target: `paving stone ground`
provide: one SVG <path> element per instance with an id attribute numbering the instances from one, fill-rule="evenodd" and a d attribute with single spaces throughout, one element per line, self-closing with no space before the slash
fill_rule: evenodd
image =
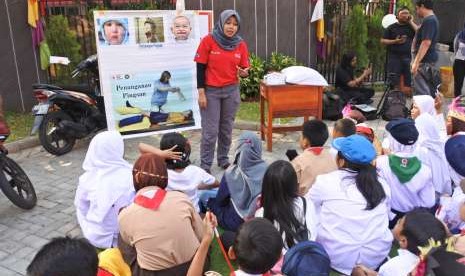
<path id="1" fill-rule="evenodd" d="M 46 152 L 40 147 L 31 148 L 9 155 L 26 171 L 36 190 L 38 198 L 37 206 L 33 210 L 25 211 L 12 205 L 4 195 L 0 193 L 0 276 L 25 275 L 26 268 L 40 247 L 54 237 L 66 235 L 75 236 L 80 236 L 81 232 L 76 220 L 73 201 L 79 175 L 83 172 L 81 167 L 90 139 L 79 142 L 71 152 L 63 156 L 54 156 Z M 263 143 L 264 150 L 263 154 L 264 158 L 268 163 L 280 159 L 286 159 L 285 153 L 288 148 L 298 148 L 299 133 L 292 132 L 284 134 L 274 134 L 273 141 L 273 153 L 267 152 Z M 137 146 L 140 141 L 158 146 L 160 136 L 152 136 L 143 138 L 129 139 L 125 140 L 125 157 L 129 162 L 134 162 L 138 155 Z M 199 151 L 200 131 L 186 132 L 192 146 L 191 161 L 195 164 L 199 164 Z M 379 138 L 382 138 L 385 122 L 381 120 L 367 122 L 374 128 Z M 234 146 L 240 134 L 241 130 L 233 130 L 233 145 L 230 154 L 233 153 Z M 219 179 L 223 171 L 214 165 L 211 172 Z M 331 132 L 333 122 L 327 122 Z"/>

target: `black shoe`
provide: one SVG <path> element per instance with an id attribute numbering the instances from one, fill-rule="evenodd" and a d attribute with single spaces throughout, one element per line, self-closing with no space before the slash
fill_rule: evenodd
<path id="1" fill-rule="evenodd" d="M 229 162 L 225 164 L 221 166 L 220 167 L 225 170 L 231 165 Z"/>

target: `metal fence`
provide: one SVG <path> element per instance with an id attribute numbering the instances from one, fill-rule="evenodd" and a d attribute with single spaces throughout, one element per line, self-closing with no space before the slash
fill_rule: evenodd
<path id="1" fill-rule="evenodd" d="M 345 51 L 344 46 L 346 38 L 344 30 L 351 7 L 356 3 L 366 2 L 368 15 L 372 14 L 375 9 L 381 8 L 387 10 L 389 0 L 379 0 L 379 2 L 358 1 L 330 0 L 326 2 L 325 23 L 327 37 L 325 45 L 326 58 L 316 57 L 314 46 L 315 40 L 312 28 L 315 24 L 310 24 L 311 6 L 312 1 L 306 0 L 186 0 L 186 8 L 194 10 L 205 9 L 213 9 L 215 18 L 218 18 L 219 13 L 226 8 L 232 8 L 238 10 L 244 20 L 242 36 L 248 42 L 249 50 L 263 58 L 267 58 L 274 52 L 279 52 L 294 57 L 303 64 L 314 67 L 333 84 L 335 80 L 335 70 L 340 61 L 342 55 Z M 46 7 L 47 15 L 65 15 L 68 19 L 71 30 L 75 31 L 80 44 L 82 57 L 96 53 L 95 38 L 92 15 L 92 11 L 96 9 L 175 9 L 175 0 L 46 0 Z M 56 70 L 52 66 L 49 75 L 52 82 L 60 79 L 60 74 L 68 74 L 72 68 Z M 384 80 L 384 70 L 378 70 L 372 74 L 372 81 L 379 81 Z"/>
<path id="2" fill-rule="evenodd" d="M 325 7 L 325 25 L 326 35 L 324 47 L 325 56 L 323 57 L 317 56 L 316 69 L 331 83 L 335 82 L 336 69 L 340 62 L 342 55 L 350 49 L 346 49 L 346 40 L 351 38 L 347 36 L 345 31 L 352 6 L 356 4 L 360 4 L 364 5 L 366 14 L 369 18 L 374 14 L 375 10 L 380 9 L 387 13 L 389 9 L 389 0 L 382 0 L 370 2 L 368 1 L 354 1 L 334 0 L 332 1 L 328 1 Z M 377 68 L 370 77 L 370 82 L 385 81 L 385 61 L 384 64 L 378 64 Z"/>

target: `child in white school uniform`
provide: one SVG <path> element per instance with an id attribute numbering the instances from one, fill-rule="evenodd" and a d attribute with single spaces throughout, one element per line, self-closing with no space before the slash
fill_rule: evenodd
<path id="1" fill-rule="evenodd" d="M 390 228 L 394 226 L 397 220 L 401 218 L 404 214 L 418 207 L 432 208 L 435 204 L 435 191 L 432 179 L 431 169 L 420 161 L 415 154 L 416 144 L 419 134 L 412 119 L 397 119 L 390 122 L 386 125 L 388 136 L 390 154 L 378 157 L 376 163 L 380 177 L 384 179 L 390 186 L 392 195 L 391 200 L 391 211 L 397 216 L 391 217 Z"/>
<path id="2" fill-rule="evenodd" d="M 377 269 L 388 255 L 391 248 L 393 238 L 388 226 L 388 216 L 390 209 L 389 203 L 390 193 L 389 186 L 377 177 L 376 169 L 371 163 L 376 156 L 375 149 L 368 139 L 360 135 L 352 135 L 348 137 L 334 139 L 332 146 L 338 150 L 337 162 L 339 169 L 333 172 L 318 176 L 314 184 L 306 196 L 310 200 L 315 204 L 320 223 L 317 227 L 317 242 L 321 243 L 327 252 L 331 260 L 331 267 L 335 270 L 349 276 L 352 270 L 357 264 L 362 263 L 373 269 Z"/>
<path id="3" fill-rule="evenodd" d="M 197 212 L 201 212 L 199 203 L 200 199 L 204 197 L 203 193 L 207 193 L 209 197 L 215 197 L 219 183 L 216 178 L 201 168 L 190 163 L 190 154 L 191 152 L 190 145 L 187 139 L 179 133 L 168 133 L 163 135 L 160 144 L 160 150 L 146 144 L 138 145 L 142 152 L 150 152 L 156 154 L 161 150 L 164 151 L 171 149 L 180 154 L 178 157 L 165 159 L 168 170 L 168 181 L 167 190 L 184 192 L 190 199 Z"/>
<path id="4" fill-rule="evenodd" d="M 444 225 L 430 213 L 427 209 L 419 208 L 408 212 L 404 217 L 399 220 L 393 230 L 393 234 L 399 245 L 398 256 L 392 258 L 381 266 L 378 273 L 359 264 L 354 270 L 362 270 L 365 275 L 392 276 L 401 276 L 418 275 L 413 273 L 420 262 L 420 252 L 419 247 L 426 247 L 431 239 L 437 242 L 444 244 L 447 237 L 447 231 Z"/>
<path id="5" fill-rule="evenodd" d="M 465 195 L 463 190 L 465 186 L 465 135 L 459 135 L 461 134 L 450 137 L 446 143 L 445 148 L 446 158 L 451 168 L 455 186 L 452 196 L 441 196 L 440 207 L 436 213 L 437 217 L 443 221 L 448 227 L 451 233 L 457 234 L 465 230 Z"/>

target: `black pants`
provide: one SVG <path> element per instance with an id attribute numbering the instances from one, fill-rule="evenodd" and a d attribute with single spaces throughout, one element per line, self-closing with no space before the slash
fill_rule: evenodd
<path id="1" fill-rule="evenodd" d="M 392 84 L 398 86 L 400 83 L 400 76 L 403 75 L 404 77 L 404 85 L 411 88 L 411 83 L 412 81 L 410 69 L 411 63 L 411 55 L 402 55 L 390 54 L 388 57 L 388 62 L 387 67 L 388 73 L 392 73 L 395 75 L 391 79 Z"/>
<path id="2" fill-rule="evenodd" d="M 463 86 L 465 74 L 465 61 L 456 59 L 454 62 L 453 66 L 454 82 L 454 91 L 455 97 L 456 97 L 462 94 L 461 93 Z"/>
<path id="3" fill-rule="evenodd" d="M 374 93 L 374 89 L 359 87 L 361 88 L 354 88 L 346 90 L 341 91 L 341 95 L 346 103 L 350 101 L 356 104 L 367 104 L 371 102 L 369 100 L 373 97 Z"/>

